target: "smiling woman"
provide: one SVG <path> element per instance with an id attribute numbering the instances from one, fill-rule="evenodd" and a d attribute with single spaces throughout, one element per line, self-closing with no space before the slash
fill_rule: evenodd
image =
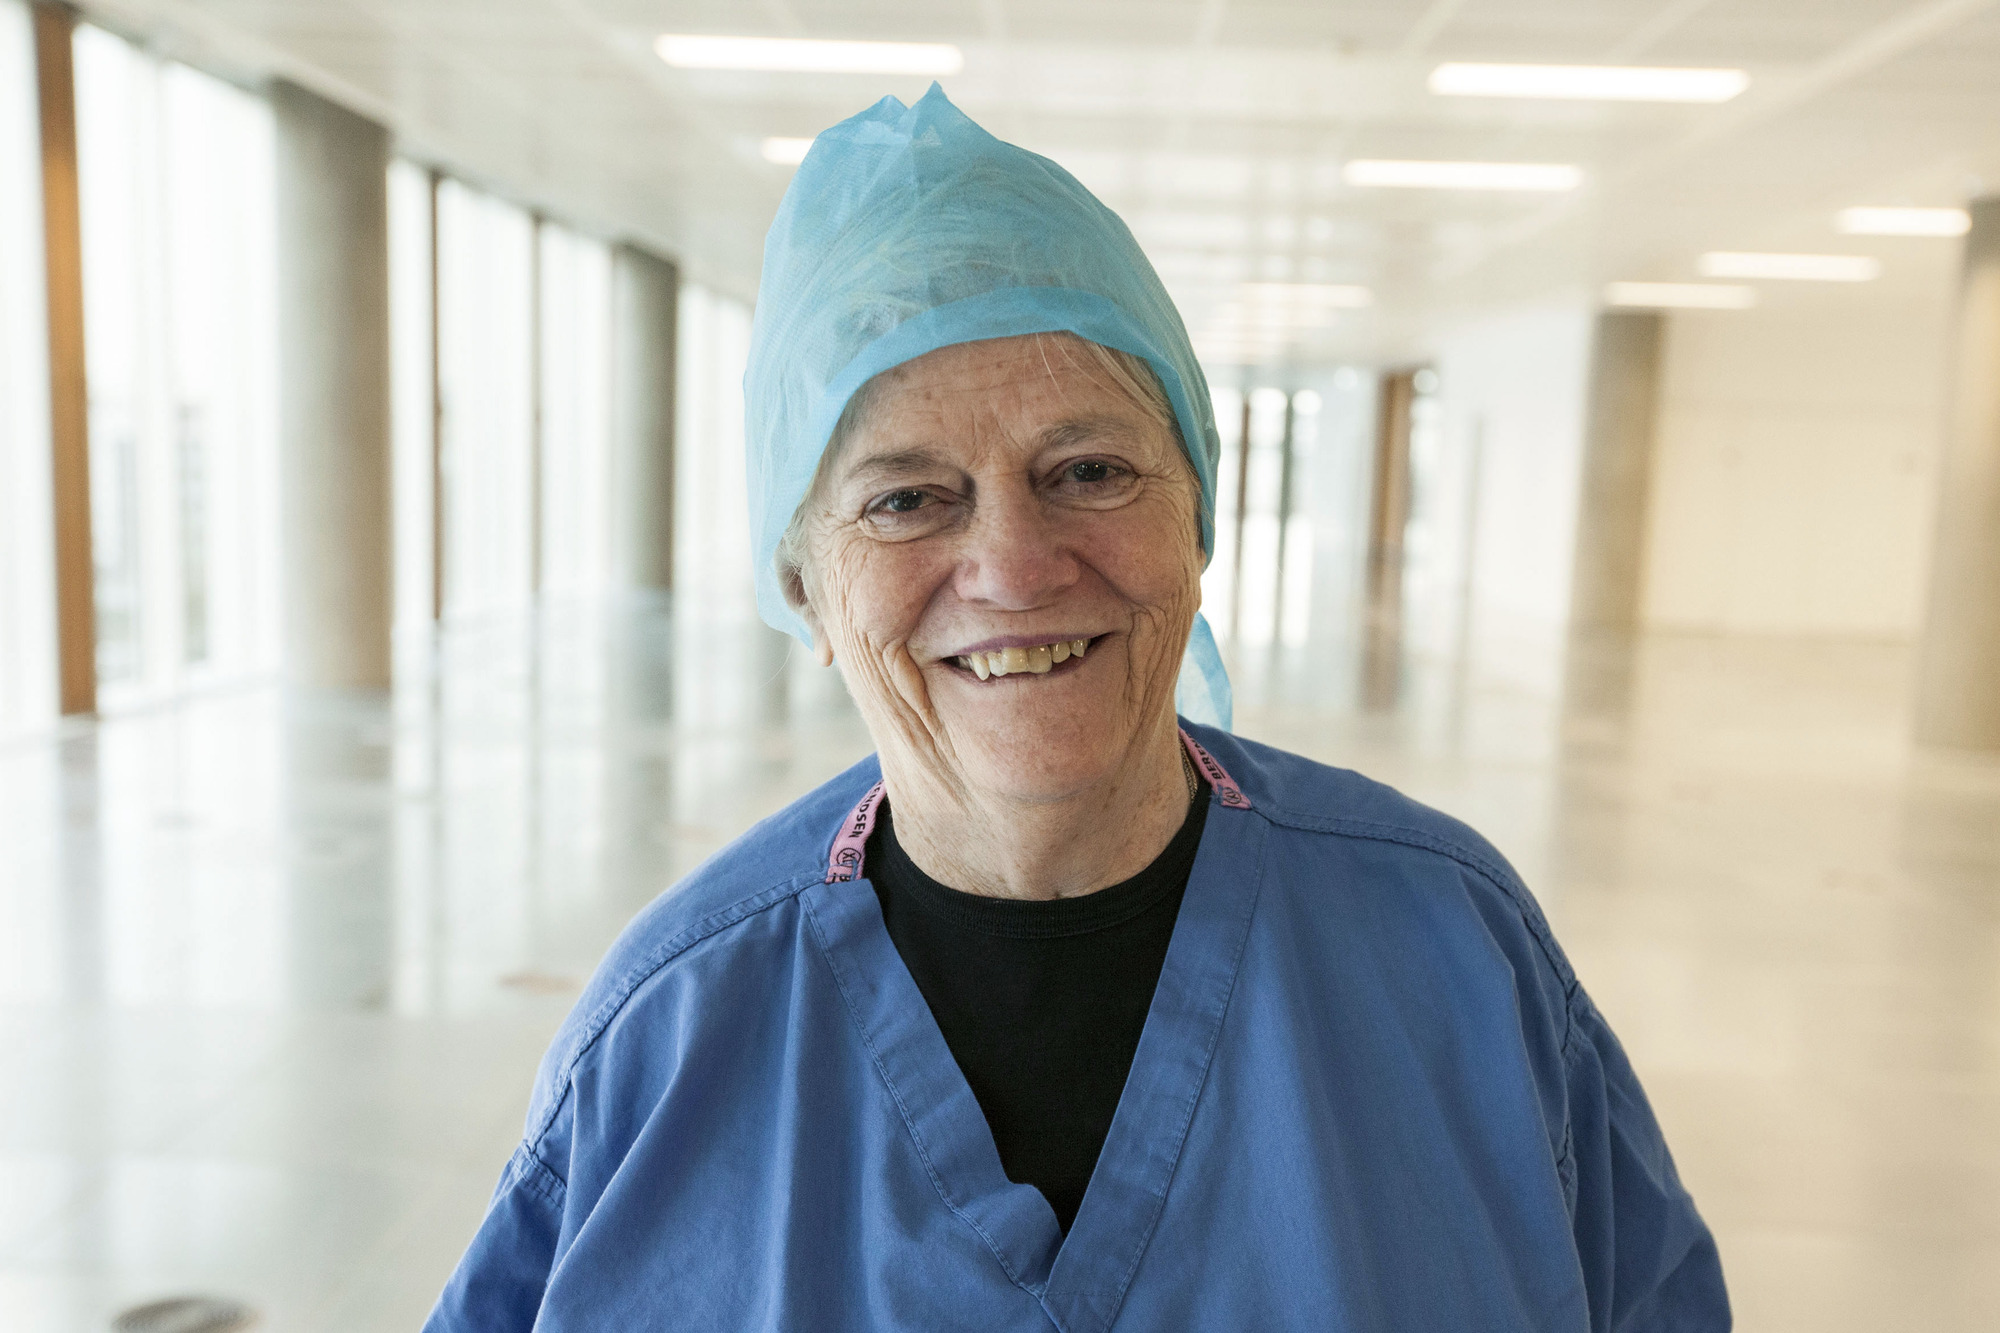
<path id="1" fill-rule="evenodd" d="M 1199 487 L 1167 417 L 1132 387 L 1144 366 L 1113 382 L 1075 336 L 1051 333 L 941 347 L 876 377 L 803 507 L 803 564 L 788 584 L 823 660 L 837 660 L 878 744 L 910 853 L 944 882 L 975 892 L 1019 898 L 1072 896 L 1127 879 L 1156 855 L 1185 815 L 1173 710 L 1174 682 L 1200 597 Z M 1001 833 L 1015 822 L 1004 808 L 1026 804 L 1039 814 L 1043 835 L 1025 841 Z M 1120 836 L 1087 836 L 1108 825 Z M 962 659 L 986 658 L 984 673 Z"/>
<path id="2" fill-rule="evenodd" d="M 768 242 L 745 398 L 762 614 L 840 668 L 879 753 L 758 826 L 640 914 L 614 947 L 543 1063 L 524 1139 L 429 1326 L 435 1330 L 583 1330 L 660 1324 L 717 1329 L 992 1329 L 1717 1330 L 1730 1323 L 1718 1259 L 1629 1067 L 1512 869 L 1477 834 L 1374 783 L 1228 734 L 1226 682 L 1196 608 L 1213 526 L 1216 437 L 1207 392 L 1179 316 L 1125 227 L 1056 165 L 990 138 L 934 90 L 912 108 L 890 99 L 821 135 L 788 193 Z"/>

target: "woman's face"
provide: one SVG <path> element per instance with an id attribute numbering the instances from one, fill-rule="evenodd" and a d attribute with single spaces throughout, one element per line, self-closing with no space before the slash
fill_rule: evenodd
<path id="1" fill-rule="evenodd" d="M 940 349 L 882 374 L 871 384 L 866 406 L 809 505 L 805 594 L 821 651 L 831 648 L 891 770 L 948 784 L 1029 801 L 1057 801 L 1108 777 L 1160 727 L 1172 725 L 1173 686 L 1199 597 L 1198 486 L 1174 438 L 1156 418 L 1105 379 L 1065 335 L 988 340 Z"/>

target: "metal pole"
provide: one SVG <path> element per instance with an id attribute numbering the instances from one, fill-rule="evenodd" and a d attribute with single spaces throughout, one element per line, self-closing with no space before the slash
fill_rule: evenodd
<path id="1" fill-rule="evenodd" d="M 432 622 L 441 622 L 445 603 L 445 538 L 446 508 L 445 479 L 445 410 L 441 350 L 440 272 L 441 268 L 439 205 L 443 175 L 434 168 L 429 174 L 429 317 L 432 420 L 430 446 L 431 464 Z"/>
<path id="2" fill-rule="evenodd" d="M 544 218 L 538 213 L 531 215 L 530 298 L 529 309 L 530 331 L 530 561 L 529 588 L 532 600 L 539 604 L 543 581 L 544 526 L 545 520 L 544 478 L 545 438 L 545 355 L 543 281 Z"/>
<path id="3" fill-rule="evenodd" d="M 1282 640 L 1286 562 L 1289 527 L 1293 506 L 1294 447 L 1296 418 L 1294 394 L 1288 393 L 1286 397 L 1281 446 L 1281 466 L 1277 527 L 1277 547 L 1272 625 L 1275 639 Z"/>
<path id="4" fill-rule="evenodd" d="M 1247 516 L 1247 487 L 1251 441 L 1251 391 L 1246 388 L 1243 395 L 1240 421 L 1233 554 L 1231 573 L 1230 632 L 1232 638 L 1237 637 L 1241 622 L 1242 580 L 1245 529 Z"/>

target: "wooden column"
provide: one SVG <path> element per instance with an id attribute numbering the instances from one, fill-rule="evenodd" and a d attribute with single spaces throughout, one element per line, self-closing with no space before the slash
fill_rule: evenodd
<path id="1" fill-rule="evenodd" d="M 1371 486 L 1363 632 L 1360 702 L 1365 710 L 1382 711 L 1394 708 L 1400 699 L 1402 656 L 1402 613 L 1405 534 L 1411 506 L 1410 450 L 1417 370 L 1400 370 L 1382 374 L 1378 388 L 1378 414 Z"/>
<path id="2" fill-rule="evenodd" d="M 64 715 L 93 713 L 96 708 L 96 638 L 90 496 L 88 400 L 86 373 L 77 144 L 72 43 L 74 16 L 66 9 L 39 3 L 32 6 L 38 80 L 46 277 L 60 710 Z"/>
<path id="3" fill-rule="evenodd" d="M 1387 373 L 1380 380 L 1378 421 L 1371 495 L 1367 574 L 1368 613 L 1372 622 L 1388 625 L 1400 622 L 1404 537 L 1410 510 L 1410 446 L 1416 371 L 1406 370 Z"/>

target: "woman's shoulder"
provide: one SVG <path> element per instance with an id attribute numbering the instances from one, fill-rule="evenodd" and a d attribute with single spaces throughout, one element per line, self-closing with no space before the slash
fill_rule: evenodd
<path id="1" fill-rule="evenodd" d="M 1251 807 L 1276 825 L 1304 832 L 1398 844 L 1465 865 L 1500 883 L 1518 885 L 1519 879 L 1505 858 L 1487 839 L 1458 819 L 1413 799 L 1383 782 L 1270 745 L 1206 728 L 1189 728 L 1197 741 L 1211 752 L 1245 794 Z"/>
<path id="2" fill-rule="evenodd" d="M 1360 845 L 1375 851 L 1369 862 L 1379 867 L 1386 856 L 1400 873 L 1382 880 L 1384 892 L 1403 893 L 1415 885 L 1432 885 L 1479 915 L 1489 933 L 1517 938 L 1541 963 L 1538 969 L 1557 992 L 1567 995 L 1575 990 L 1574 973 L 1533 894 L 1503 854 L 1469 825 L 1362 774 L 1326 764 L 1273 746 L 1205 728 L 1189 728 L 1198 743 L 1207 748 L 1243 791 L 1251 808 L 1277 828 L 1301 836 L 1306 847 L 1322 841 L 1326 856 L 1348 856 Z"/>
<path id="3" fill-rule="evenodd" d="M 670 976 L 678 969 L 727 961 L 718 955 L 755 950 L 759 942 L 771 944 L 774 932 L 755 928 L 794 901 L 803 890 L 824 880 L 830 846 L 842 820 L 881 775 L 872 755 L 753 826 L 658 896 L 628 923 L 606 953 L 543 1059 L 528 1129 L 531 1142 L 561 1102 L 577 1066 L 617 1028 L 643 1019 L 651 995 L 672 1006 Z"/>

